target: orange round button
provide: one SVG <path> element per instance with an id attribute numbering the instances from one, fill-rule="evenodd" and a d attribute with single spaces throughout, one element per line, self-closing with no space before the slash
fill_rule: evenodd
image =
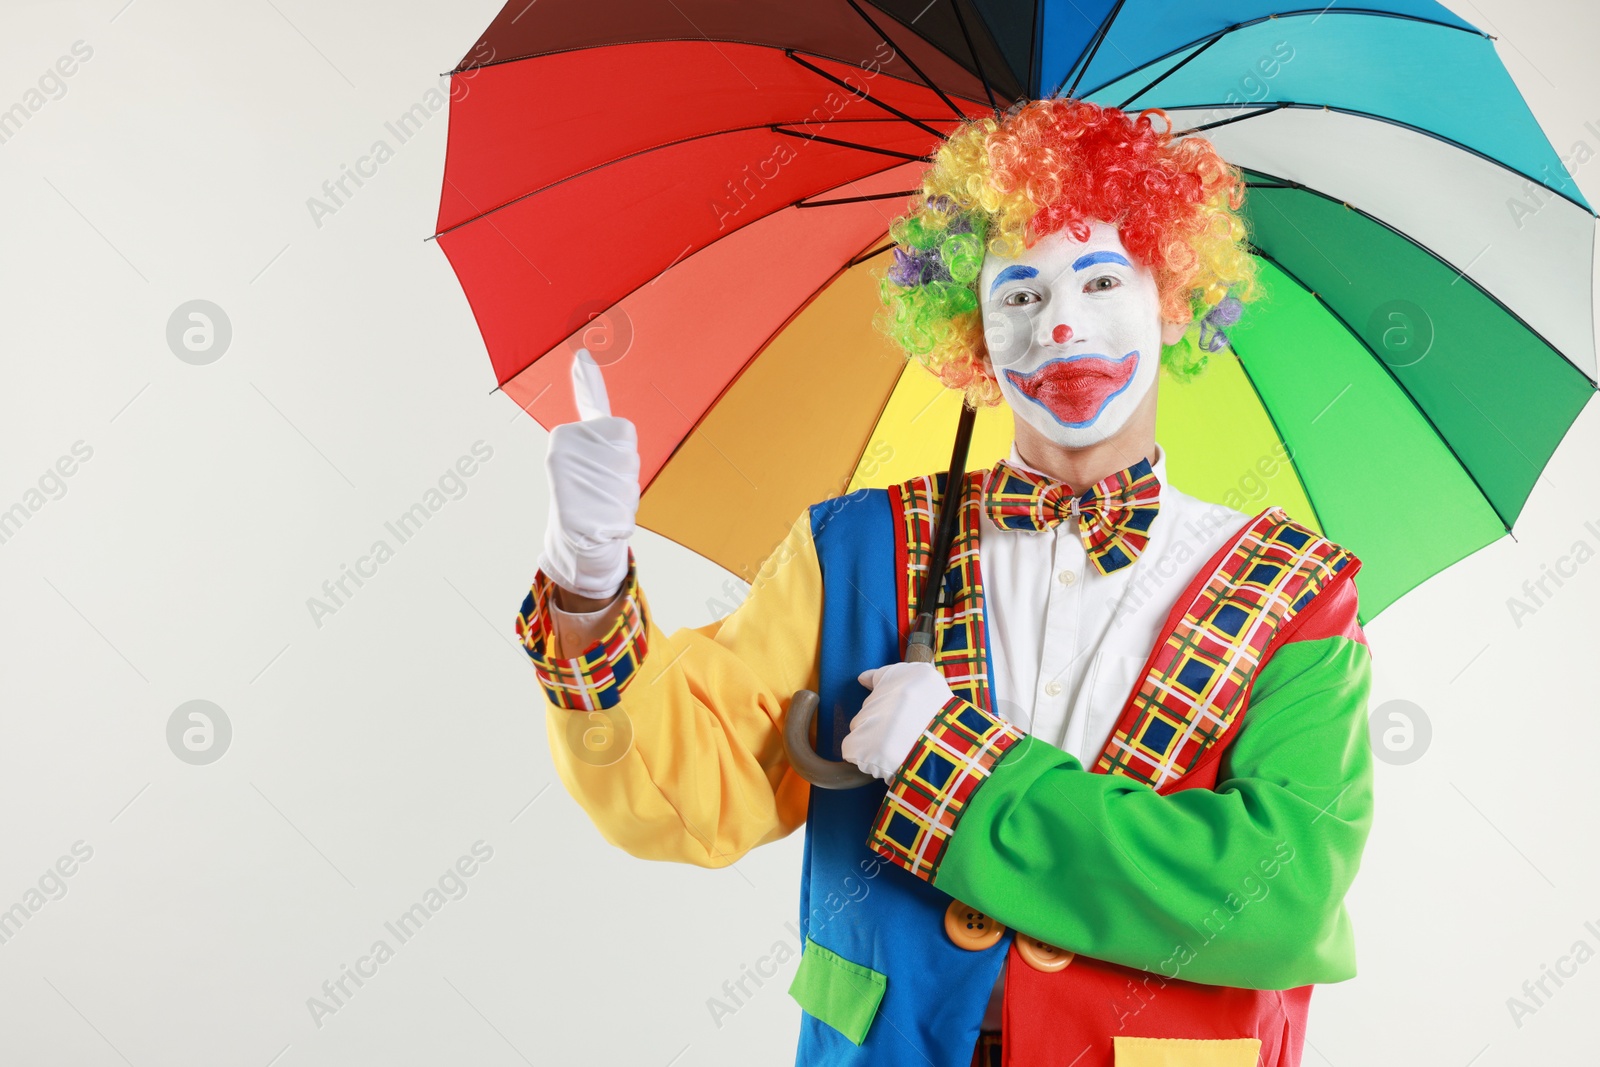
<path id="1" fill-rule="evenodd" d="M 945 930 L 951 941 L 963 950 L 980 951 L 997 944 L 1006 929 L 1002 923 L 959 901 L 953 899 L 945 914 Z"/>
<path id="2" fill-rule="evenodd" d="M 1074 960 L 1075 954 L 1044 942 L 1029 935 L 1018 935 L 1015 942 L 1019 954 L 1029 966 L 1036 970 L 1051 973 L 1063 970 Z"/>

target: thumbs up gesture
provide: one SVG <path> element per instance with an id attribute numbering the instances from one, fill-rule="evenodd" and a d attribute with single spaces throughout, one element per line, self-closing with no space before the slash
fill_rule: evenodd
<path id="1" fill-rule="evenodd" d="M 603 374 L 586 349 L 579 349 L 572 365 L 572 385 L 580 419 L 552 429 L 546 463 L 550 493 L 549 514 L 539 568 L 562 588 L 581 597 L 608 601 L 616 594 L 626 576 L 628 541 L 636 527 L 640 473 L 636 428 L 628 419 L 611 415 Z"/>

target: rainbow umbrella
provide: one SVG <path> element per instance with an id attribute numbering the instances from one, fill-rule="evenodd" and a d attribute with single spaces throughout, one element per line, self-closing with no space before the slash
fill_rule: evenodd
<path id="1" fill-rule="evenodd" d="M 1251 0 L 1201 5 L 1175 0 L 808 0 L 807 4 L 718 0 L 511 0 L 455 70 L 446 165 L 436 234 L 473 308 L 501 389 L 547 428 L 576 416 L 565 381 L 572 352 L 586 345 L 606 367 L 613 409 L 639 426 L 643 523 L 750 580 L 803 506 L 828 497 L 945 468 L 958 400 L 872 329 L 889 223 L 902 209 L 939 141 L 965 119 L 1054 92 L 1127 108 L 1165 107 L 1179 131 L 1204 133 L 1249 179 L 1245 209 L 1266 295 L 1231 326 L 1202 378 L 1164 387 L 1158 425 L 1172 480 L 1189 492 L 1251 512 L 1274 503 L 1361 555 L 1364 620 L 1427 578 L 1510 530 L 1542 470 L 1596 385 L 1591 278 L 1595 215 L 1498 58 L 1491 38 L 1432 0 L 1391 0 L 1357 9 L 1290 10 Z M 969 464 L 986 467 L 1010 444 L 1010 413 L 997 408 L 979 414 Z"/>

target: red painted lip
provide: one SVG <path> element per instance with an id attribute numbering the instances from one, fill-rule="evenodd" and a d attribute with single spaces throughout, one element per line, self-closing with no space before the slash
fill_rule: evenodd
<path id="1" fill-rule="evenodd" d="M 1021 393 L 1042 406 L 1061 424 L 1075 428 L 1087 425 L 1097 417 L 1111 399 L 1127 387 L 1137 368 L 1140 356 L 1135 349 L 1118 360 L 1096 355 L 1052 359 L 1027 376 L 1010 370 L 1005 371 L 1008 379 Z"/>

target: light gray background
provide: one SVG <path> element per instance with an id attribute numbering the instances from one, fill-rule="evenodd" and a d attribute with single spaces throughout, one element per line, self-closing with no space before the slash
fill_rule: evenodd
<path id="1" fill-rule="evenodd" d="M 0 1063 L 73 1065 L 744 1064 L 790 1062 L 799 1012 L 784 994 L 793 962 L 719 1028 L 706 1001 L 780 941 L 792 949 L 799 834 L 719 872 L 644 863 L 605 846 L 553 777 L 535 677 L 510 633 L 543 529 L 545 433 L 499 394 L 467 305 L 431 233 L 448 122 L 441 111 L 334 214 L 315 224 L 306 203 L 433 88 L 498 9 L 498 0 L 313 3 L 309 0 L 5 0 L 0 46 L 0 110 L 14 104 L 80 39 L 94 54 L 0 151 L 4 218 L 0 510 L 18 502 L 78 440 L 94 453 L 0 550 L 0 814 L 0 910 L 18 903 L 77 841 L 93 853 L 0 949 Z M 1596 561 L 1518 626 L 1506 601 L 1581 540 L 1600 549 L 1600 418 L 1591 404 L 1539 483 L 1516 532 L 1391 607 L 1373 626 L 1375 701 L 1413 700 L 1432 721 L 1431 746 L 1409 765 L 1378 765 L 1379 819 L 1349 904 L 1358 928 L 1361 977 L 1315 994 L 1308 1065 L 1518 1064 L 1591 1058 L 1600 962 L 1588 962 L 1518 1027 L 1505 1002 L 1581 939 L 1600 950 L 1600 868 L 1594 830 Z M 1559 151 L 1600 143 L 1599 17 L 1589 5 L 1488 0 L 1458 9 L 1490 32 Z M 493 458 L 337 612 L 315 625 L 305 601 L 360 556 L 478 440 Z M 493 857 L 333 1015 L 315 1023 L 306 1001 L 359 956 L 480 839 Z M 637 550 L 659 620 L 668 627 L 708 622 L 726 574 L 645 533 Z M 165 341 L 169 315 L 194 298 L 217 303 L 232 322 L 232 346 L 209 366 L 180 362 Z M 191 766 L 167 747 L 168 717 L 194 698 L 221 706 L 234 736 L 220 761 Z M 1576 177 L 1600 201 L 1600 163 Z"/>

